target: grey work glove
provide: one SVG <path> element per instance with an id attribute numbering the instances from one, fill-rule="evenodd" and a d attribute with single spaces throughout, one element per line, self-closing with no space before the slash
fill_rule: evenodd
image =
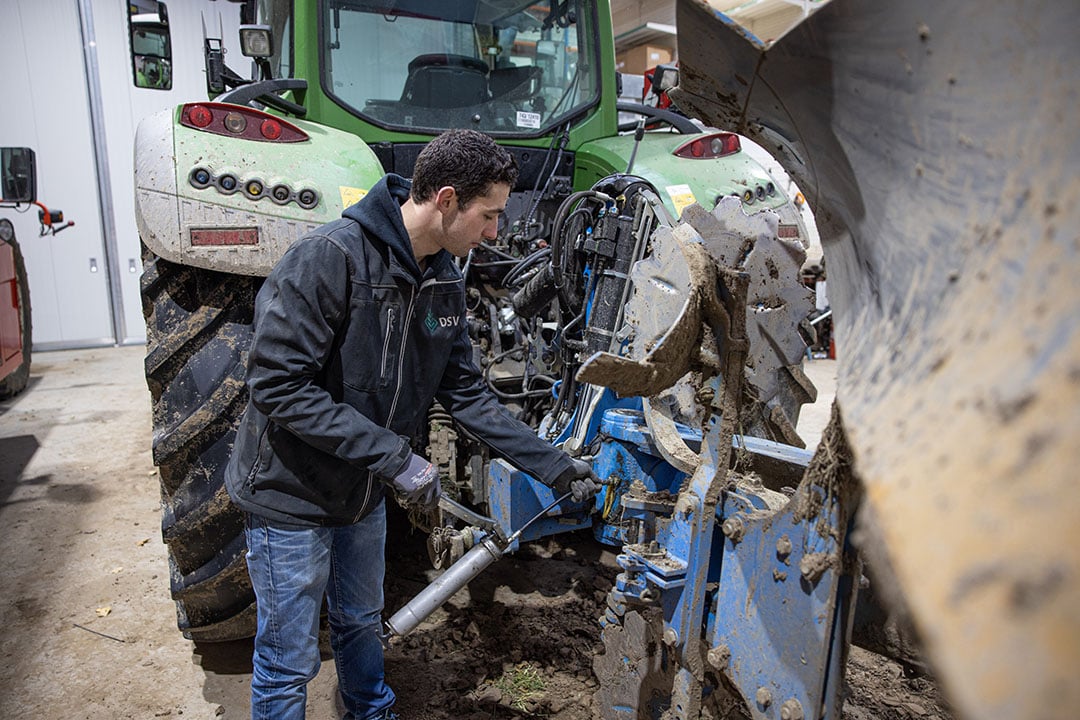
<path id="1" fill-rule="evenodd" d="M 581 459 L 572 458 L 570 467 L 565 470 L 555 479 L 553 486 L 557 495 L 561 496 L 568 492 L 572 493 L 573 502 L 582 502 L 592 498 L 601 487 L 597 477 L 593 471 L 591 464 Z"/>
<path id="2" fill-rule="evenodd" d="M 416 505 L 426 510 L 431 510 L 436 506 L 441 492 L 441 487 L 438 471 L 427 459 L 413 453 L 407 462 L 392 480 L 392 485 L 404 502 L 409 505 Z"/>

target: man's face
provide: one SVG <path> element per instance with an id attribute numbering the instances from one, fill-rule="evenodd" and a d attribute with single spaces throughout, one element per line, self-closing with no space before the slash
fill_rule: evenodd
<path id="1" fill-rule="evenodd" d="M 471 250 L 486 240 L 493 240 L 497 237 L 499 216 L 505 209 L 510 190 L 509 185 L 501 182 L 492 185 L 487 194 L 473 199 L 463 209 L 459 207 L 455 197 L 443 216 L 443 235 L 441 247 L 457 257 L 464 257 Z"/>

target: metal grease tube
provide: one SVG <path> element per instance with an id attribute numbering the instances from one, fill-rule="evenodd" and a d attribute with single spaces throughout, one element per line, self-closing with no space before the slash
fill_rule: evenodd
<path id="1" fill-rule="evenodd" d="M 413 630 L 425 619 L 481 572 L 502 556 L 503 552 L 490 534 L 483 541 L 476 545 L 390 618 L 385 623 L 386 635 L 396 635 L 403 636 Z"/>

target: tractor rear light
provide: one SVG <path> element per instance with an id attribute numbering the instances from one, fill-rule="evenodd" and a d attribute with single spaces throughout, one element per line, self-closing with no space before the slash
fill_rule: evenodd
<path id="1" fill-rule="evenodd" d="M 182 105 L 180 116 L 180 125 L 217 134 L 259 141 L 284 142 L 301 142 L 309 139 L 309 135 L 292 123 L 256 109 L 248 107 L 223 103 L 206 102 Z"/>
<path id="2" fill-rule="evenodd" d="M 672 152 L 675 156 L 688 159 L 709 159 L 727 156 L 740 151 L 741 145 L 738 135 L 725 132 L 720 132 L 693 139 L 681 145 Z"/>
<path id="3" fill-rule="evenodd" d="M 741 150 L 741 143 L 737 135 L 729 133 L 725 133 L 720 135 L 715 136 L 710 139 L 710 150 L 714 156 L 724 156 L 735 153 Z"/>
<path id="4" fill-rule="evenodd" d="M 280 123 L 273 119 L 265 119 L 260 126 L 260 133 L 267 139 L 273 141 L 281 137 L 282 133 L 282 128 Z"/>
<path id="5" fill-rule="evenodd" d="M 209 109 L 201 105 L 192 105 L 185 107 L 183 117 L 185 117 L 190 125 L 200 129 L 204 129 L 210 125 L 213 119 L 213 115 Z"/>
<path id="6" fill-rule="evenodd" d="M 246 129 L 247 121 L 245 117 L 239 113 L 235 112 L 230 112 L 225 115 L 224 122 L 226 129 L 236 134 L 240 134 Z"/>
<path id="7" fill-rule="evenodd" d="M 800 235 L 798 226 L 794 224 L 779 224 L 777 231 L 777 238 L 799 238 Z"/>

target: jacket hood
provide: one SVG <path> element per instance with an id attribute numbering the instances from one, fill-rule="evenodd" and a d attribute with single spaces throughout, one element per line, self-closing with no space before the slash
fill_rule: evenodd
<path id="1" fill-rule="evenodd" d="M 411 241 L 402 220 L 401 205 L 408 199 L 411 186 L 410 181 L 391 172 L 380 179 L 363 198 L 343 211 L 342 216 L 358 222 L 369 240 L 383 243 L 389 247 L 400 265 L 405 268 L 418 279 L 422 276 L 413 251 Z"/>

